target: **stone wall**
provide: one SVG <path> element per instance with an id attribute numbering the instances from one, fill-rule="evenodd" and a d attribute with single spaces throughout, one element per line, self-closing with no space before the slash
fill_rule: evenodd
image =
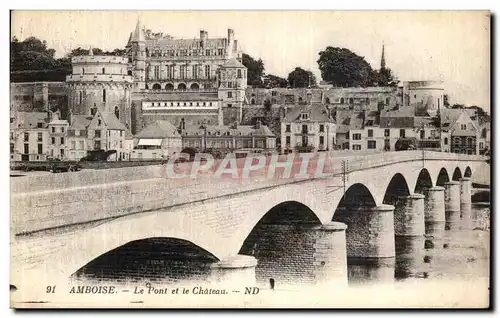
<path id="1" fill-rule="evenodd" d="M 61 115 L 65 117 L 67 113 L 67 104 L 68 100 L 67 96 L 66 85 L 64 82 L 27 82 L 23 83 L 10 83 L 10 111 L 47 111 L 49 107 L 53 108 L 57 108 L 61 110 Z"/>

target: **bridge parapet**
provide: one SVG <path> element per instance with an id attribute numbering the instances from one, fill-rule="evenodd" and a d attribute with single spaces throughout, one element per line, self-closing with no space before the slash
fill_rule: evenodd
<path id="1" fill-rule="evenodd" d="M 195 178 L 167 179 L 167 166 L 134 167 L 103 170 L 91 170 L 65 174 L 53 174 L 13 179 L 11 199 L 11 220 L 12 232 L 16 234 L 93 221 L 147 211 L 169 208 L 173 206 L 239 194 L 246 191 L 264 190 L 269 187 L 275 187 L 286 184 L 311 181 L 316 176 L 310 175 L 305 178 L 282 178 L 278 172 L 273 179 L 267 179 L 267 169 L 253 171 L 248 179 L 216 178 L 213 170 L 199 175 Z M 341 172 L 341 161 L 347 158 L 350 162 L 350 171 L 367 169 L 399 162 L 422 160 L 422 152 L 416 151 L 391 153 L 380 153 L 363 156 L 340 156 L 326 162 L 324 170 L 336 174 Z M 424 152 L 424 158 L 431 160 L 455 160 L 484 161 L 484 157 L 441 153 Z M 296 171 L 300 168 L 300 161 L 293 166 Z M 181 164 L 186 168 L 190 164 Z"/>

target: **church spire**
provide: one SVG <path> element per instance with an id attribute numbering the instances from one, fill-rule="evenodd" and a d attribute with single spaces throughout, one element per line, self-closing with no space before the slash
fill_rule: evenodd
<path id="1" fill-rule="evenodd" d="M 383 42 L 382 48 L 381 61 L 380 65 L 380 69 L 385 69 L 386 65 L 385 56 L 385 45 Z"/>
<path id="2" fill-rule="evenodd" d="M 145 42 L 145 38 L 143 30 L 141 28 L 140 21 L 138 18 L 136 26 L 131 39 L 134 42 Z"/>

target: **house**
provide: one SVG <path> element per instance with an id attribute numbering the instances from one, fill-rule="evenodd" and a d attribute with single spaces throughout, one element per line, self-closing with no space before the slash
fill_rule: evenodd
<path id="1" fill-rule="evenodd" d="M 443 143 L 447 146 L 444 151 L 449 150 L 449 152 L 467 154 L 479 154 L 479 149 L 480 129 L 474 109 L 443 109 L 441 112 L 441 125 L 443 133 L 448 139 Z M 475 121 L 471 118 L 476 118 Z"/>
<path id="2" fill-rule="evenodd" d="M 401 138 L 417 138 L 417 133 L 415 129 L 415 120 L 414 109 L 410 107 L 401 107 L 400 109 L 392 110 L 382 110 L 380 114 L 380 127 L 384 132 L 384 149 L 391 151 L 395 151 L 396 142 Z"/>
<path id="3" fill-rule="evenodd" d="M 49 153 L 48 146 L 49 133 L 48 126 L 48 114 L 45 112 L 11 112 L 10 119 L 10 158 L 14 161 L 42 161 L 46 160 Z"/>
<path id="4" fill-rule="evenodd" d="M 236 122 L 229 126 L 215 125 L 193 125 L 181 126 L 182 143 L 183 149 L 187 148 L 191 148 L 199 152 L 212 152 L 218 155 L 223 156 L 228 153 L 233 152 L 260 153 L 274 151 L 276 146 L 276 137 L 267 126 L 262 125 L 261 121 L 257 121 L 255 125 L 241 125 Z"/>
<path id="5" fill-rule="evenodd" d="M 60 119 L 58 111 L 57 112 L 52 113 L 52 119 L 48 125 L 49 133 L 49 152 L 51 158 L 56 158 L 62 160 L 67 159 L 67 141 L 66 137 L 69 124 L 67 120 Z"/>
<path id="6" fill-rule="evenodd" d="M 68 139 L 67 144 L 68 145 L 67 158 L 70 160 L 79 160 L 87 155 L 87 150 L 89 149 L 87 128 L 92 120 L 92 116 L 82 115 L 70 115 L 70 124 L 68 128 L 67 139 Z"/>
<path id="7" fill-rule="evenodd" d="M 181 136 L 174 125 L 168 121 L 163 120 L 159 120 L 147 126 L 135 136 L 133 149 L 130 155 L 130 160 L 147 160 L 168 158 L 170 156 L 174 153 L 180 153 L 182 145 Z"/>
<path id="8" fill-rule="evenodd" d="M 88 126 L 88 150 L 93 150 L 116 151 L 116 153 L 107 158 L 111 161 L 115 160 L 117 161 L 122 160 L 126 157 L 124 145 L 125 143 L 125 135 L 126 127 L 118 119 L 115 114 L 102 112 L 97 109 L 94 115 Z"/>
<path id="9" fill-rule="evenodd" d="M 287 153 L 292 151 L 303 152 L 308 152 L 321 151 L 333 149 L 336 142 L 336 126 L 332 117 L 331 119 L 329 110 L 323 104 L 306 105 L 297 107 L 287 112 L 281 124 L 281 153 Z"/>

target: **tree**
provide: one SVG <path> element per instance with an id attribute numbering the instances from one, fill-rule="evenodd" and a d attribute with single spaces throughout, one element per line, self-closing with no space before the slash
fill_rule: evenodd
<path id="1" fill-rule="evenodd" d="M 284 78 L 279 77 L 271 74 L 269 74 L 268 76 L 267 74 L 267 79 L 264 80 L 263 86 L 267 87 L 268 88 L 286 88 L 288 84 L 287 80 Z"/>
<path id="2" fill-rule="evenodd" d="M 260 59 L 256 60 L 247 54 L 243 53 L 242 58 L 242 63 L 247 69 L 247 81 L 248 85 L 255 87 L 262 87 L 263 83 L 262 82 L 262 77 L 264 74 L 264 62 Z"/>
<path id="3" fill-rule="evenodd" d="M 296 67 L 293 71 L 289 73 L 288 77 L 288 81 L 291 86 L 294 87 L 311 87 L 316 86 L 316 80 L 314 75 L 311 71 L 307 71 L 299 67 Z"/>
<path id="4" fill-rule="evenodd" d="M 373 84 L 373 71 L 369 63 L 362 57 L 345 48 L 341 48 L 328 46 L 324 51 L 319 52 L 320 57 L 317 62 L 321 73 L 322 79 L 336 86 L 348 87 L 355 86 L 369 86 Z"/>
<path id="5" fill-rule="evenodd" d="M 379 86 L 396 86 L 399 82 L 394 76 L 391 69 L 384 67 L 379 70 L 374 70 L 372 73 L 372 78 L 370 82 Z"/>

